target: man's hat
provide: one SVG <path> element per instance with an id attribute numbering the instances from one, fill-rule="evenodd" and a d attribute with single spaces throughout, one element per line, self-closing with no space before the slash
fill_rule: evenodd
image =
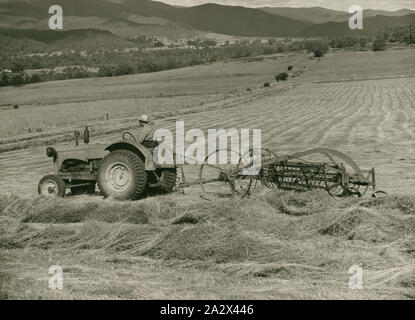
<path id="1" fill-rule="evenodd" d="M 140 116 L 138 120 L 141 122 L 148 123 L 149 121 L 149 117 L 145 114 L 144 114 Z"/>

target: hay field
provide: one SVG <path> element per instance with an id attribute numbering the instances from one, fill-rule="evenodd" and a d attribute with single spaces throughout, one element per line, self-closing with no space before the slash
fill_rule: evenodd
<path id="1" fill-rule="evenodd" d="M 175 194 L 134 202 L 115 202 L 90 197 L 64 200 L 36 199 L 29 200 L 16 197 L 3 197 L 0 201 L 1 234 L 0 239 L 1 254 L 0 293 L 2 298 L 38 299 L 256 299 L 414 299 L 415 274 L 414 253 L 415 202 L 413 197 L 392 197 L 365 201 L 353 199 L 334 200 L 324 193 L 297 194 L 282 192 L 271 192 L 257 195 L 246 201 L 227 199 L 203 200 L 195 196 Z M 55 291 L 48 288 L 48 268 L 54 264 L 63 267 L 63 289 Z M 363 267 L 363 290 L 351 290 L 348 286 L 350 266 L 355 264 Z"/>
<path id="2" fill-rule="evenodd" d="M 151 74 L 118 78 L 75 80 L 4 89 L 0 91 L 2 125 L 0 151 L 0 194 L 4 195 L 0 202 L 1 235 L 0 242 L 0 293 L 3 298 L 176 298 L 352 299 L 414 298 L 414 226 L 415 148 L 413 123 L 415 115 L 415 84 L 414 49 L 380 52 L 338 52 L 330 54 L 319 62 L 304 54 L 271 57 L 262 61 L 222 63 Z M 47 114 L 51 123 L 73 107 L 81 118 L 90 114 L 94 141 L 115 141 L 123 129 L 134 128 L 138 102 L 139 112 L 153 110 L 157 126 L 173 129 L 176 120 L 184 120 L 186 128 L 262 128 L 262 145 L 282 154 L 323 146 L 346 152 L 363 168 L 376 167 L 379 188 L 391 194 L 382 200 L 332 199 L 321 193 L 299 194 L 263 191 L 244 201 L 216 198 L 209 201 L 200 198 L 198 186 L 166 196 L 130 203 L 113 202 L 96 196 L 57 200 L 41 199 L 35 196 L 37 181 L 52 169 L 50 160 L 44 156 L 45 144 L 71 139 L 71 130 L 83 126 L 65 114 L 65 122 L 58 126 L 46 124 L 40 133 L 11 133 L 27 115 L 36 122 Z M 64 290 L 56 292 L 47 288 L 48 269 L 53 263 L 64 267 Z M 348 286 L 348 269 L 354 263 L 364 268 L 364 290 L 350 290 Z M 270 89 L 258 87 L 292 64 L 301 74 L 283 83 L 273 82 Z M 108 122 L 98 118 L 108 110 L 114 114 Z M 8 108 L 9 104 L 19 104 L 19 110 Z M 188 167 L 189 179 L 196 178 Z"/>
<path id="3" fill-rule="evenodd" d="M 40 127 L 44 132 L 58 127 L 88 123 L 102 119 L 109 113 L 111 119 L 118 119 L 144 112 L 167 111 L 173 111 L 202 105 L 215 101 L 220 101 L 245 94 L 248 88 L 255 92 L 267 81 L 272 81 L 277 73 L 285 71 L 290 64 L 300 67 L 314 63 L 308 55 L 291 53 L 287 55 L 273 55 L 260 62 L 261 58 L 252 59 L 242 59 L 238 61 L 224 62 L 146 74 L 140 74 L 110 78 L 95 78 L 75 80 L 47 82 L 19 87 L 0 88 L 0 117 L 9 121 L 0 124 L 0 139 L 23 134 L 30 128 L 34 131 Z M 18 111 L 13 109 L 13 105 L 19 105 Z"/>

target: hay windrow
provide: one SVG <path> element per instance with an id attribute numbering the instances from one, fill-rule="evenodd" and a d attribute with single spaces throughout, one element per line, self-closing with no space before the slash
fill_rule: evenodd
<path id="1" fill-rule="evenodd" d="M 325 211 L 329 206 L 331 201 L 330 197 L 326 192 L 320 191 L 315 191 L 304 193 L 287 192 L 279 191 L 275 191 L 273 192 L 267 192 L 263 197 L 265 202 L 272 206 L 274 208 L 283 213 L 300 216 L 303 215 L 309 215 L 318 212 Z"/>
<path id="2" fill-rule="evenodd" d="M 393 210 L 396 209 L 403 213 L 411 215 L 415 214 L 415 198 L 407 195 L 403 196 L 390 195 L 392 196 L 370 199 L 372 200 L 362 202 L 360 205 L 364 207 L 371 208 L 389 209 Z"/>
<path id="3" fill-rule="evenodd" d="M 246 200 L 228 199 L 218 199 L 209 202 L 194 198 L 177 199 L 172 195 L 150 198 L 135 202 L 122 202 L 103 200 L 98 198 L 56 199 L 38 198 L 24 199 L 14 196 L 0 197 L 0 249 L 5 250 L 31 248 L 62 250 L 73 252 L 93 250 L 110 254 L 163 260 L 174 265 L 178 263 L 186 264 L 190 261 L 199 268 L 216 268 L 232 276 L 238 275 L 246 279 L 276 278 L 285 281 L 302 281 L 308 279 L 315 281 L 342 281 L 350 266 L 356 264 L 365 269 L 368 275 L 368 285 L 375 290 L 387 290 L 387 286 L 412 290 L 414 281 L 411 266 L 415 265 L 415 217 L 412 213 L 413 198 L 393 196 L 377 200 L 335 199 L 318 192 L 300 194 L 278 191 L 264 193 Z M 291 209 L 302 211 L 302 215 L 293 215 Z"/>
<path id="4" fill-rule="evenodd" d="M 110 223 L 121 222 L 125 222 L 139 224 L 144 224 L 149 223 L 149 219 L 168 219 L 173 218 L 180 214 L 181 208 L 167 199 L 163 202 L 152 201 L 152 199 L 136 202 L 127 201 L 121 202 L 89 197 L 82 197 L 63 199 L 59 198 L 37 197 L 29 199 L 23 199 L 13 195 L 0 197 L 0 214 L 3 216 L 19 217 L 23 223 L 73 223 L 84 222 L 90 220 L 96 220 Z"/>

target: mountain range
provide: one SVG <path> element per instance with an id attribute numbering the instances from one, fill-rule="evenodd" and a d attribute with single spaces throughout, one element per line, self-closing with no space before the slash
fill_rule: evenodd
<path id="1" fill-rule="evenodd" d="M 92 28 L 108 30 L 118 35 L 126 36 L 147 34 L 164 36 L 168 37 L 211 32 L 219 34 L 241 36 L 296 37 L 357 35 L 355 36 L 373 35 L 387 27 L 393 27 L 415 23 L 415 11 L 404 9 L 393 12 L 373 10 L 364 10 L 364 30 L 350 30 L 347 21 L 353 15 L 346 12 L 331 10 L 319 7 L 307 8 L 249 8 L 238 6 L 227 6 L 213 3 L 190 7 L 178 7 L 159 2 L 147 0 L 120 0 L 116 2 L 112 0 L 0 0 L 0 27 L 22 29 L 47 29 L 49 17 L 48 8 L 52 5 L 61 5 L 63 9 L 64 21 L 64 29 L 88 29 Z"/>
<path id="2" fill-rule="evenodd" d="M 301 8 L 277 7 L 272 8 L 266 7 L 259 9 L 276 15 L 288 17 L 297 20 L 307 21 L 316 24 L 330 22 L 339 22 L 348 21 L 352 14 L 342 11 L 333 10 L 321 7 Z M 373 17 L 378 15 L 381 16 L 393 16 L 398 17 L 415 13 L 415 11 L 408 9 L 403 9 L 396 11 L 386 11 L 369 9 L 364 11 L 364 17 L 367 18 Z"/>

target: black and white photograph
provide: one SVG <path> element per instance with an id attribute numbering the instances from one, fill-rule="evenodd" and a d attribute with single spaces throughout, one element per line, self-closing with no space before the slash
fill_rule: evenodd
<path id="1" fill-rule="evenodd" d="M 415 300 L 415 0 L 0 0 L 0 300 L 110 300 L 159 301 L 150 318 L 245 317 L 261 314 L 258 301 L 274 302 L 284 300 Z M 191 302 L 210 301 L 195 307 Z"/>

